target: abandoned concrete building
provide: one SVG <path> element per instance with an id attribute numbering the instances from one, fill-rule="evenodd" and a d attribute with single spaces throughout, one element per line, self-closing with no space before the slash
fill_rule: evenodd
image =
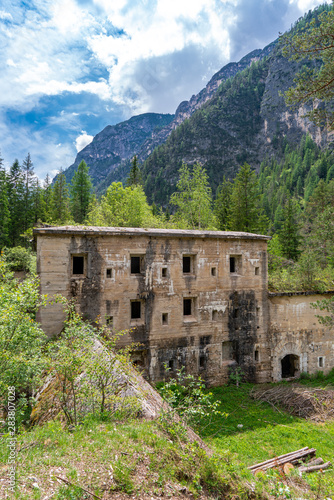
<path id="1" fill-rule="evenodd" d="M 37 262 L 41 283 L 41 292 L 51 297 L 55 294 L 76 298 L 78 308 L 86 319 L 102 323 L 114 331 L 128 331 L 120 339 L 120 346 L 132 342 L 141 344 L 134 354 L 134 360 L 150 380 L 155 382 L 164 379 L 166 366 L 174 373 L 183 366 L 187 372 L 201 375 L 209 385 L 218 385 L 226 382 L 231 371 L 239 365 L 248 380 L 259 382 L 275 381 L 298 375 L 303 372 L 329 371 L 334 365 L 334 337 L 332 332 L 320 325 L 310 304 L 322 297 L 305 294 L 268 294 L 267 259 L 267 236 L 247 233 L 206 231 L 66 226 L 36 228 L 34 232 L 37 243 Z M 39 312 L 39 319 L 45 332 L 51 336 L 62 331 L 64 317 L 61 305 L 50 305 Z"/>

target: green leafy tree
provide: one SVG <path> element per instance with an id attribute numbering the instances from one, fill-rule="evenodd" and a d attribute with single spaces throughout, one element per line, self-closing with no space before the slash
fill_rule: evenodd
<path id="1" fill-rule="evenodd" d="M 128 178 L 127 177 L 126 186 L 128 187 L 133 186 L 142 185 L 142 181 L 141 172 L 138 163 L 138 159 L 136 155 L 135 155 L 131 163 L 131 167 Z"/>
<path id="2" fill-rule="evenodd" d="M 65 175 L 61 169 L 58 175 L 55 183 L 53 188 L 51 204 L 51 217 L 53 222 L 57 224 L 63 224 L 67 223 L 70 219 L 69 196 L 69 189 L 66 180 Z"/>
<path id="3" fill-rule="evenodd" d="M 214 229 L 217 224 L 217 222 L 212 210 L 212 193 L 209 185 L 208 176 L 205 169 L 198 163 L 194 164 L 192 171 L 184 162 L 179 172 L 180 176 L 177 185 L 177 191 L 173 193 L 170 199 L 170 204 L 178 207 L 172 219 L 178 224 L 192 229 Z"/>
<path id="4" fill-rule="evenodd" d="M 230 229 L 234 231 L 257 232 L 261 233 L 266 232 L 269 224 L 268 220 L 264 213 L 261 203 L 261 195 L 258 186 L 258 182 L 256 174 L 251 168 L 249 164 L 245 163 L 240 169 L 234 181 L 230 201 L 230 206 L 229 225 Z"/>
<path id="5" fill-rule="evenodd" d="M 17 397 L 21 395 L 28 396 L 36 389 L 40 381 L 41 373 L 45 366 L 45 359 L 42 352 L 46 337 L 39 325 L 34 319 L 38 308 L 45 304 L 45 297 L 40 297 L 38 278 L 31 275 L 26 279 L 22 281 L 14 279 L 13 273 L 8 271 L 8 267 L 3 256 L 0 260 L 0 293 L 1 297 L 0 304 L 0 402 L 6 402 L 8 386 L 15 386 Z"/>
<path id="6" fill-rule="evenodd" d="M 295 85 L 288 90 L 285 94 L 287 105 L 299 106 L 309 103 L 316 99 L 326 102 L 330 101 L 334 96 L 334 46 L 333 42 L 334 34 L 334 20 L 333 3 L 330 10 L 324 10 L 320 15 L 313 18 L 305 27 L 299 28 L 297 27 L 280 38 L 283 44 L 283 54 L 293 60 L 298 61 L 302 61 L 306 60 L 318 62 L 320 59 L 322 64 L 304 65 L 297 74 L 294 81 Z M 316 124 L 326 124 L 329 129 L 334 129 L 334 117 L 332 112 L 328 112 L 318 107 L 307 114 Z"/>
<path id="7" fill-rule="evenodd" d="M 155 227 L 160 225 L 159 218 L 153 216 L 151 207 L 148 205 L 146 196 L 141 186 L 123 187 L 122 182 L 112 183 L 107 190 L 106 194 L 102 196 L 100 204 L 96 201 L 91 204 L 87 219 L 88 223 L 92 225 L 130 227 Z"/>
<path id="8" fill-rule="evenodd" d="M 83 159 L 79 165 L 72 179 L 71 184 L 71 201 L 70 203 L 72 216 L 75 222 L 81 224 L 85 221 L 88 211 L 89 205 L 91 200 L 92 184 L 91 179 L 89 175 L 89 169 L 87 165 Z"/>

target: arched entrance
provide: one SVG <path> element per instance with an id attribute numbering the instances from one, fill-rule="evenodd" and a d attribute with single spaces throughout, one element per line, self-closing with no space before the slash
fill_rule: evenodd
<path id="1" fill-rule="evenodd" d="M 281 361 L 281 378 L 283 379 L 297 376 L 300 370 L 300 359 L 298 355 L 292 354 L 288 354 L 282 358 Z"/>

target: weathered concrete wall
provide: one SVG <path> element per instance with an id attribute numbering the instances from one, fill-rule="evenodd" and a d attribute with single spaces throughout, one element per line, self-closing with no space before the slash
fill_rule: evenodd
<path id="1" fill-rule="evenodd" d="M 108 323 L 115 331 L 126 330 L 130 331 L 121 338 L 121 343 L 138 342 L 143 345 L 136 355 L 137 361 L 153 381 L 161 380 L 165 374 L 164 363 L 173 371 L 184 366 L 188 372 L 200 374 L 211 384 L 219 384 L 227 381 L 230 370 L 238 364 L 250 380 L 267 380 L 270 373 L 270 359 L 268 352 L 266 332 L 268 321 L 266 238 L 234 233 L 217 233 L 203 239 L 202 233 L 176 231 L 161 235 L 157 232 L 141 230 L 135 235 L 127 230 L 110 235 L 103 232 L 86 232 L 80 235 L 80 230 L 69 232 L 48 230 L 37 230 L 38 270 L 40 274 L 42 292 L 51 295 L 60 293 L 67 297 L 76 297 L 81 312 L 88 320 Z M 57 333 L 62 329 L 63 316 L 58 306 L 52 306 L 40 312 L 40 319 L 44 329 L 50 336 Z M 72 259 L 76 256 L 82 256 L 84 261 L 84 271 L 82 275 L 73 275 Z M 138 319 L 131 318 L 131 301 L 140 302 L 141 313 Z M 131 260 L 133 256 L 140 257 L 141 268 L 139 273 L 131 273 Z M 190 272 L 183 272 L 183 257 L 190 257 Z M 191 314 L 184 314 L 184 299 L 189 299 Z M 234 261 L 231 268 L 231 256 Z"/>
<path id="2" fill-rule="evenodd" d="M 165 364 L 172 372 L 183 367 L 190 373 L 202 375 L 208 384 L 217 385 L 226 382 L 231 371 L 239 366 L 249 381 L 264 382 L 286 378 L 304 371 L 311 373 L 321 370 L 328 372 L 334 365 L 334 334 L 320 325 L 310 304 L 322 296 L 303 294 L 267 294 L 267 237 L 238 233 L 108 228 L 69 228 L 35 229 L 37 240 L 38 268 L 41 281 L 41 292 L 52 296 L 57 293 L 77 300 L 78 308 L 86 319 L 108 325 L 111 330 L 128 332 L 120 339 L 120 346 L 133 342 L 141 344 L 133 358 L 152 381 L 159 381 L 165 377 Z M 64 316 L 60 305 L 54 305 L 40 311 L 40 320 L 46 333 L 51 336 L 62 330 Z M 133 257 L 138 267 L 137 271 L 131 268 Z M 74 269 L 74 259 L 78 259 L 79 267 Z"/>
<path id="3" fill-rule="evenodd" d="M 270 324 L 268 330 L 267 342 L 270 346 L 272 378 L 276 382 L 282 379 L 282 360 L 288 355 L 296 356 L 296 375 L 302 372 L 313 374 L 320 370 L 327 373 L 334 367 L 334 332 L 320 324 L 315 315 L 326 315 L 326 313 L 313 308 L 309 305 L 330 295 L 296 293 L 298 294 L 270 294 L 269 300 L 270 308 Z"/>

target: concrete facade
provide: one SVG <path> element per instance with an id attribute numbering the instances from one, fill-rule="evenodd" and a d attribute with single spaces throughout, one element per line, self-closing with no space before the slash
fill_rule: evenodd
<path id="1" fill-rule="evenodd" d="M 318 323 L 309 304 L 317 298 L 269 296 L 267 289 L 267 236 L 244 233 L 126 228 L 74 227 L 36 228 L 38 272 L 41 280 L 41 292 L 51 297 L 57 293 L 76 299 L 78 308 L 86 319 L 104 324 L 111 330 L 128 332 L 120 339 L 120 345 L 132 342 L 141 343 L 133 358 L 151 381 L 158 381 L 164 378 L 166 365 L 172 372 L 184 366 L 187 372 L 202 375 L 210 386 L 227 382 L 231 370 L 239 366 L 248 380 L 259 382 L 274 380 L 304 371 L 329 370 L 334 364 L 334 340 Z M 62 306 L 54 305 L 40 311 L 40 320 L 45 331 L 50 336 L 60 332 L 63 325 Z M 313 340 L 314 351 L 310 346 Z"/>

